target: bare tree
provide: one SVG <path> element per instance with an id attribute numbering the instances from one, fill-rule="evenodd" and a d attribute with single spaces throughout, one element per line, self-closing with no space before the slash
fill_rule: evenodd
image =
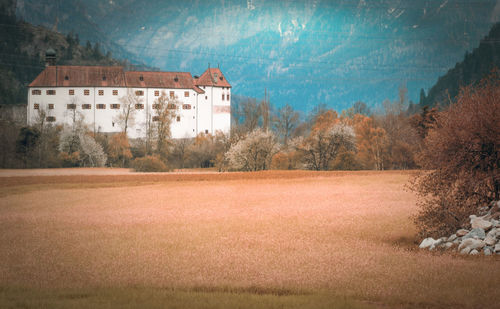
<path id="1" fill-rule="evenodd" d="M 257 103 L 255 99 L 250 99 L 250 98 L 245 101 L 241 103 L 242 112 L 243 116 L 243 128 L 244 132 L 251 132 L 255 130 L 259 126 L 259 122 L 261 115 L 261 109 Z"/>
<path id="2" fill-rule="evenodd" d="M 135 123 L 135 115 L 136 107 L 142 103 L 143 99 L 135 94 L 135 92 L 131 89 L 127 89 L 127 94 L 119 98 L 121 104 L 121 108 L 120 112 L 115 119 L 115 122 L 119 124 L 122 128 L 123 133 L 127 134 L 128 127 L 132 127 Z"/>
<path id="3" fill-rule="evenodd" d="M 270 127 L 270 122 L 271 118 L 270 115 L 271 107 L 269 101 L 266 100 L 268 99 L 264 99 L 260 104 L 260 111 L 262 119 L 262 128 L 267 131 Z"/>
<path id="4" fill-rule="evenodd" d="M 339 123 L 326 130 L 318 129 L 312 131 L 310 135 L 299 148 L 302 153 L 306 165 L 309 169 L 318 170 L 328 170 L 332 161 L 336 158 L 340 150 L 351 151 L 355 149 L 355 135 L 352 127 Z"/>
<path id="5" fill-rule="evenodd" d="M 288 141 L 298 124 L 299 120 L 299 113 L 294 111 L 290 105 L 286 104 L 286 105 L 277 110 L 276 114 L 273 118 L 274 125 L 276 130 L 278 134 L 282 139 L 285 147 L 288 145 Z"/>
<path id="6" fill-rule="evenodd" d="M 152 117 L 152 130 L 151 132 L 156 142 L 156 147 L 155 151 L 162 159 L 166 160 L 166 158 L 168 151 L 169 142 L 171 135 L 170 127 L 172 122 L 173 117 L 175 117 L 177 113 L 180 103 L 176 98 L 171 98 L 167 96 L 166 92 L 163 91 L 158 99 L 156 99 L 153 105 L 154 111 Z"/>
<path id="7" fill-rule="evenodd" d="M 171 158 L 169 162 L 174 162 L 174 165 L 176 165 L 180 168 L 184 168 L 185 167 L 185 163 L 189 158 L 191 154 L 190 149 L 191 144 L 192 146 L 193 140 L 190 138 L 183 138 L 175 140 L 171 143 L 173 144 L 172 150 L 169 157 Z"/>

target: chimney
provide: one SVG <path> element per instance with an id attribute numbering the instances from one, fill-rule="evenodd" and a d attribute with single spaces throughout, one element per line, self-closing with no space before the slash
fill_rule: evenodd
<path id="1" fill-rule="evenodd" d="M 56 53 L 54 49 L 50 48 L 47 51 L 46 49 L 45 58 L 45 65 L 46 67 L 51 66 L 55 66 L 56 62 Z"/>

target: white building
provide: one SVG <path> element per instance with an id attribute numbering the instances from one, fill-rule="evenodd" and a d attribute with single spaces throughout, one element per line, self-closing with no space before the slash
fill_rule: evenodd
<path id="1" fill-rule="evenodd" d="M 122 67 L 90 66 L 62 66 L 48 65 L 29 86 L 27 112 L 28 125 L 32 124 L 38 119 L 41 109 L 45 111 L 46 121 L 58 124 L 70 123 L 76 111 L 92 131 L 108 133 L 119 132 L 123 130 L 117 122 L 122 108 L 120 99 L 130 93 L 140 98 L 141 104 L 135 104 L 134 121 L 129 124 L 128 135 L 132 138 L 146 137 L 146 120 L 154 121 L 154 103 L 164 92 L 168 97 L 176 98 L 179 103 L 175 108 L 176 115 L 172 121 L 171 130 L 173 138 L 195 137 L 199 133 L 215 134 L 218 130 L 228 133 L 230 129 L 230 118 L 231 86 L 218 68 L 209 68 L 199 77 L 193 77 L 187 72 L 148 72 L 124 71 Z"/>

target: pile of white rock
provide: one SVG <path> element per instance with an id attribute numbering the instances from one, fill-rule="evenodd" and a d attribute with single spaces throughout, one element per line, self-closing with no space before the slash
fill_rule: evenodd
<path id="1" fill-rule="evenodd" d="M 500 201 L 495 201 L 480 210 L 480 216 L 470 215 L 470 223 L 471 229 L 460 229 L 455 233 L 447 237 L 442 237 L 438 239 L 434 239 L 430 237 L 423 240 L 419 247 L 423 249 L 436 250 L 455 250 L 462 254 L 476 255 L 482 253 L 485 255 L 500 254 Z"/>

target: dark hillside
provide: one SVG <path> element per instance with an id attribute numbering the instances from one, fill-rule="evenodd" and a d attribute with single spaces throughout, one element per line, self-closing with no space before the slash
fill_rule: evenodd
<path id="1" fill-rule="evenodd" d="M 45 51 L 50 48 L 55 49 L 57 56 L 56 64 L 65 65 L 121 65 L 128 69 L 135 67 L 128 62 L 114 59 L 110 53 L 103 54 L 98 43 L 93 45 L 89 42 L 82 46 L 77 34 L 70 33 L 66 36 L 41 26 L 34 26 L 28 23 L 16 20 L 15 13 L 15 1 L 9 0 L 1 0 L 0 5 L 0 105 L 17 104 L 25 104 L 27 99 L 27 85 L 45 68 Z M 141 66 L 140 69 L 148 69 Z"/>
<path id="2" fill-rule="evenodd" d="M 479 46 L 470 53 L 466 53 L 463 61 L 456 64 L 454 68 L 449 70 L 445 75 L 439 78 L 437 82 L 429 91 L 428 95 L 421 98 L 420 107 L 427 106 L 434 106 L 438 104 L 445 105 L 449 103 L 449 97 L 453 101 L 458 94 L 460 87 L 476 83 L 489 74 L 495 68 L 500 68 L 500 23 L 496 23 L 492 28 L 487 36 L 481 40 Z"/>

